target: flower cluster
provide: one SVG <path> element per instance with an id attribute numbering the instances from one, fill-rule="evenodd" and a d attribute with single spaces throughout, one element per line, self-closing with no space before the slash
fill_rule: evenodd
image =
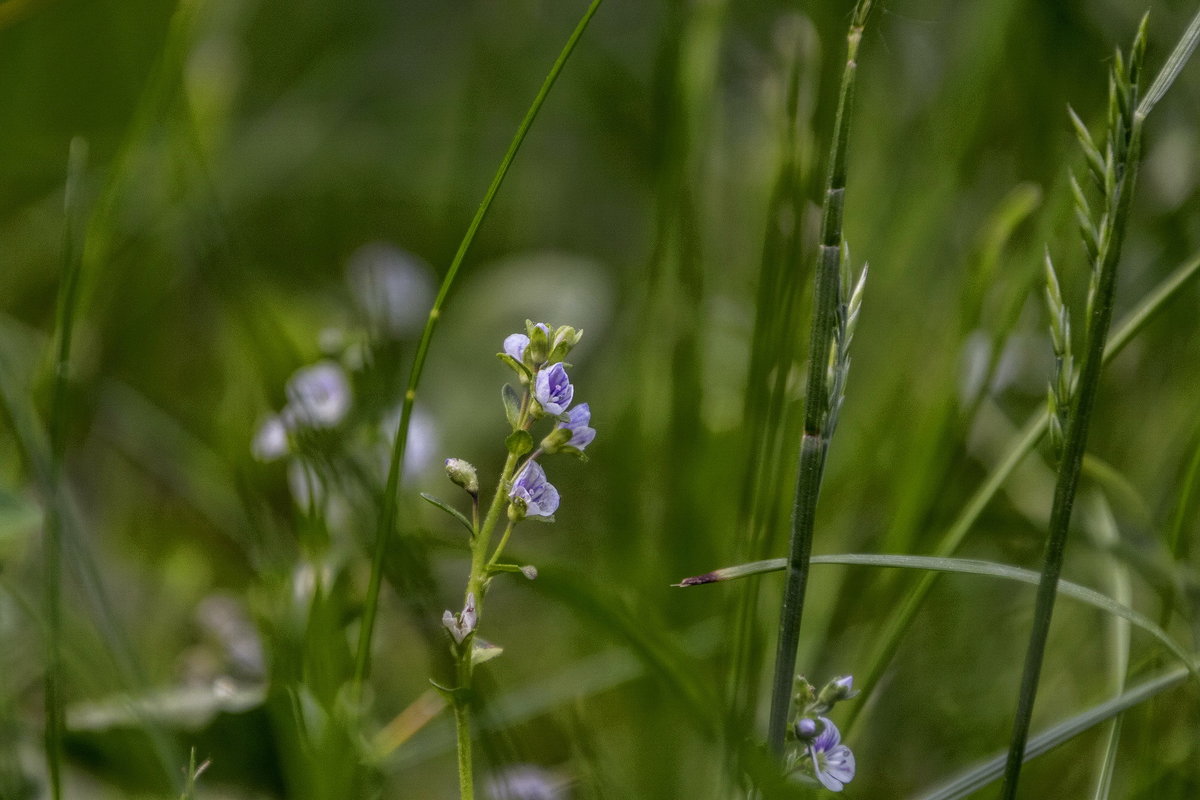
<path id="1" fill-rule="evenodd" d="M 567 452 L 582 458 L 584 449 L 594 440 L 596 432 L 590 425 L 591 414 L 588 402 L 573 405 L 575 391 L 567 372 L 568 365 L 563 360 L 580 339 L 583 333 L 569 326 L 557 326 L 526 321 L 526 333 L 516 333 L 506 337 L 498 357 L 513 368 L 522 384 L 530 389 L 524 416 L 515 391 L 505 393 L 506 404 L 518 406 L 507 410 L 517 441 L 509 445 L 530 447 L 519 434 L 527 427 L 530 419 L 548 416 L 556 420 L 555 426 L 525 462 L 512 482 L 509 492 L 509 516 L 515 520 L 526 518 L 551 518 L 559 503 L 558 491 L 548 480 L 537 460 L 540 455 Z"/>
<path id="2" fill-rule="evenodd" d="M 581 332 L 569 326 L 555 326 L 527 321 L 525 331 L 505 337 L 499 358 L 514 370 L 523 392 L 510 385 L 503 386 L 502 399 L 511 430 L 504 442 L 509 456 L 487 516 L 481 518 L 478 474 L 474 466 L 459 458 L 447 458 L 445 464 L 448 478 L 470 496 L 473 509 L 469 518 L 433 497 L 425 498 L 450 514 L 470 530 L 472 551 L 484 550 L 484 556 L 474 558 L 464 608 L 460 614 L 447 610 L 442 621 L 460 656 L 478 644 L 473 635 L 478 622 L 477 608 L 482 608 L 484 594 L 492 575 L 498 572 L 519 572 L 532 580 L 537 574 L 533 567 L 499 562 L 514 525 L 523 520 L 552 521 L 561 501 L 558 490 L 549 481 L 539 458 L 565 452 L 585 460 L 584 450 L 593 442 L 597 431 L 590 426 L 591 414 L 589 403 L 575 403 L 575 388 L 568 375 L 565 358 L 580 339 Z M 542 418 L 553 420 L 553 425 L 536 446 L 531 428 Z M 498 544 L 491 550 L 492 532 L 505 516 L 508 521 Z"/>
<path id="3" fill-rule="evenodd" d="M 803 769 L 830 791 L 840 792 L 854 777 L 856 769 L 855 759 L 851 749 L 842 743 L 838 727 L 825 715 L 839 702 L 854 696 L 852 676 L 843 676 L 830 681 L 818 692 L 803 678 L 798 678 L 795 700 L 801 711 L 790 729 L 801 748 L 791 756 L 791 769 Z"/>

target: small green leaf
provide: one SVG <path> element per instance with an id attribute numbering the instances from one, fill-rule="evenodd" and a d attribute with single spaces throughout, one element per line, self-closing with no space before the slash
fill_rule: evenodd
<path id="1" fill-rule="evenodd" d="M 522 430 L 514 430 L 505 440 L 505 444 L 509 453 L 518 456 L 524 455 L 533 449 L 533 441 L 531 436 L 528 431 Z"/>
<path id="2" fill-rule="evenodd" d="M 531 372 L 526 366 L 506 353 L 497 353 L 497 357 L 516 372 L 523 382 L 527 382 L 531 377 Z"/>
<path id="3" fill-rule="evenodd" d="M 503 653 L 503 648 L 501 647 L 476 637 L 474 641 L 471 658 L 472 664 L 476 666 L 491 660 L 495 658 Z"/>
<path id="4" fill-rule="evenodd" d="M 457 520 L 474 536 L 474 531 L 471 523 L 463 514 L 435 496 L 422 492 L 420 494 L 421 498 L 449 514 Z"/>
<path id="5" fill-rule="evenodd" d="M 504 405 L 506 417 L 512 429 L 516 430 L 519 426 L 520 417 L 521 399 L 519 394 L 515 388 L 509 384 L 505 384 L 502 388 L 502 400 Z"/>

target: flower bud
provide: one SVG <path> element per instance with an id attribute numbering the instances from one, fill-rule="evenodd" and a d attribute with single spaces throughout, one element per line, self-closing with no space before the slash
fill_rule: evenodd
<path id="1" fill-rule="evenodd" d="M 582 332 L 570 326 L 559 326 L 550 338 L 548 361 L 554 363 L 564 360 L 571 350 L 581 340 Z"/>
<path id="2" fill-rule="evenodd" d="M 445 462 L 445 470 L 451 481 L 465 490 L 473 497 L 478 497 L 479 487 L 476 468 L 465 460 L 454 458 L 448 458 Z"/>
<path id="3" fill-rule="evenodd" d="M 526 320 L 526 328 L 529 342 L 524 354 L 525 364 L 535 369 L 547 361 L 550 351 L 551 344 L 549 326 L 545 323 L 536 323 Z"/>
<path id="4" fill-rule="evenodd" d="M 854 696 L 858 693 L 852 690 L 853 676 L 847 675 L 830 680 L 821 690 L 817 699 L 817 704 L 824 708 L 831 708 L 838 702 Z"/>
<path id="5" fill-rule="evenodd" d="M 821 720 L 803 716 L 798 718 L 793 727 L 793 731 L 797 739 L 805 743 L 810 743 L 820 735 L 825 727 Z"/>

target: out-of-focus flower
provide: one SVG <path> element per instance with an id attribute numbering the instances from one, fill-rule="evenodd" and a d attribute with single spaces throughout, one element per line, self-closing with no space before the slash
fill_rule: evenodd
<path id="1" fill-rule="evenodd" d="M 488 800 L 567 800 L 565 782 L 546 770 L 534 765 L 522 764 L 509 767 L 491 776 L 485 785 L 485 793 Z"/>
<path id="2" fill-rule="evenodd" d="M 288 429 L 284 421 L 279 415 L 272 415 L 263 422 L 253 440 L 251 450 L 255 458 L 261 461 L 273 461 L 289 453 Z"/>
<path id="3" fill-rule="evenodd" d="M 548 369 L 539 371 L 535 380 L 535 398 L 546 413 L 555 416 L 563 414 L 571 404 L 574 390 L 565 369 L 561 363 L 556 363 Z"/>
<path id="4" fill-rule="evenodd" d="M 847 746 L 840 743 L 840 732 L 832 721 L 821 716 L 819 720 L 824 726 L 823 730 L 806 746 L 811 759 L 815 777 L 825 788 L 839 793 L 853 778 L 856 771 L 855 759 L 852 752 Z M 799 727 L 803 719 L 797 723 L 797 733 L 800 733 Z"/>
<path id="5" fill-rule="evenodd" d="M 410 476 L 423 470 L 431 464 L 439 447 L 437 427 L 433 418 L 424 408 L 417 406 L 413 410 L 409 425 L 403 469 L 404 476 Z M 385 476 L 390 464 L 391 452 L 403 410 L 398 406 L 387 415 L 380 426 L 383 442 L 380 459 L 382 471 Z"/>
<path id="6" fill-rule="evenodd" d="M 364 245 L 352 254 L 347 265 L 346 278 L 354 298 L 372 325 L 372 329 L 392 337 L 399 338 L 419 331 L 423 325 L 434 298 L 434 282 L 431 270 L 422 261 L 411 254 L 384 242 L 373 242 Z"/>
<path id="7" fill-rule="evenodd" d="M 334 361 L 325 360 L 296 371 L 287 383 L 286 392 L 289 403 L 283 414 L 284 419 L 315 428 L 326 428 L 335 426 L 343 420 L 351 407 L 351 392 L 348 379 L 342 367 Z"/>
<path id="8" fill-rule="evenodd" d="M 531 461 L 523 468 L 514 481 L 509 496 L 518 512 L 517 518 L 533 516 L 549 517 L 557 510 L 560 500 L 558 491 L 546 478 L 544 470 L 537 462 Z"/>

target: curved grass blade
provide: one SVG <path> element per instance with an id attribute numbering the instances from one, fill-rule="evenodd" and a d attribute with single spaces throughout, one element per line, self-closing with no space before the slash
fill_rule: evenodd
<path id="1" fill-rule="evenodd" d="M 1177 668 L 1142 683 L 1130 690 L 1049 728 L 1029 739 L 1025 749 L 1024 760 L 1028 761 L 1089 730 L 1095 726 L 1176 686 L 1186 679 L 1190 670 L 1194 675 L 1199 665 L 1195 659 L 1190 659 L 1186 668 Z M 1003 773 L 1007 757 L 1007 752 L 1001 753 L 945 782 L 911 800 L 955 800 L 966 797 L 996 781 Z"/>
<path id="2" fill-rule="evenodd" d="M 429 314 L 415 355 L 403 401 L 400 422 L 394 439 L 385 491 L 382 501 L 371 572 L 364 608 L 354 668 L 353 693 L 356 699 L 361 697 L 362 685 L 368 671 L 372 635 L 378 607 L 386 554 L 397 512 L 400 468 L 403 463 L 414 402 L 433 334 L 445 301 L 468 251 L 531 126 L 570 55 L 598 9 L 602 0 L 592 0 L 554 63 L 516 132 L 475 215 L 471 221 L 442 282 Z"/>
<path id="3" fill-rule="evenodd" d="M 925 570 L 931 572 L 978 575 L 1005 579 L 1036 585 L 1040 583 L 1040 572 L 983 560 L 945 557 L 890 554 L 836 554 L 811 557 L 810 564 L 829 564 Z M 1200 671 L 1192 664 L 1190 654 L 1151 619 L 1095 590 L 1060 578 L 1056 591 L 1130 622 L 1155 637 L 1189 668 L 1196 679 L 1200 683 Z M 777 558 L 723 569 L 686 579 L 675 586 L 691 586 L 782 570 L 787 566 L 787 559 Z"/>

